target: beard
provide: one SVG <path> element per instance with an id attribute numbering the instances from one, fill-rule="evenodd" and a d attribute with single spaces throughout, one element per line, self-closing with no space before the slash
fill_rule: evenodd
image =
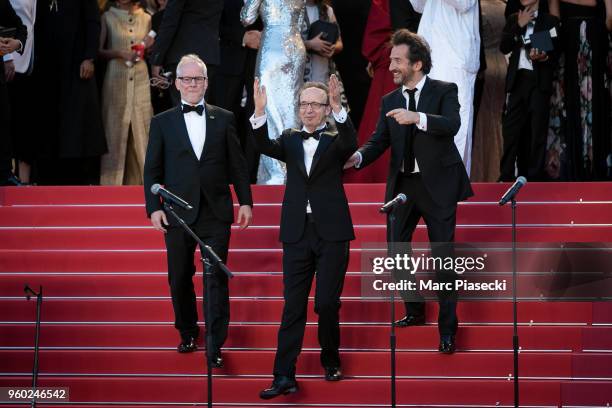
<path id="1" fill-rule="evenodd" d="M 411 81 L 414 76 L 414 72 L 408 72 L 394 71 L 392 72 L 393 76 L 393 80 L 394 84 L 398 85 L 402 85 L 407 83 L 407 82 Z"/>

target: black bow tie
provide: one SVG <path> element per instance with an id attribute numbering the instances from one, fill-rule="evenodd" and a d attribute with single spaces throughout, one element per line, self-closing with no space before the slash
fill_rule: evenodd
<path id="1" fill-rule="evenodd" d="M 186 114 L 193 111 L 194 112 L 201 116 L 202 115 L 204 110 L 204 106 L 200 105 L 194 106 L 186 104 L 182 104 L 182 111 L 185 115 Z"/>
<path id="2" fill-rule="evenodd" d="M 321 129 L 322 130 L 318 130 L 313 133 L 310 133 L 306 131 L 302 131 L 301 134 L 301 138 L 302 136 L 303 140 L 307 140 L 311 137 L 315 139 L 315 140 L 319 140 L 320 139 L 320 135 L 323 130 Z"/>

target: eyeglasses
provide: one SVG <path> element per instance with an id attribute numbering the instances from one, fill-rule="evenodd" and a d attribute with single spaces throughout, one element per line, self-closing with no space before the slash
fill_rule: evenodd
<path id="1" fill-rule="evenodd" d="M 305 110 L 309 107 L 313 109 L 313 110 L 317 110 L 324 106 L 328 106 L 328 104 L 327 103 L 309 102 L 299 102 L 299 108 Z"/>
<path id="2" fill-rule="evenodd" d="M 177 79 L 179 79 L 183 85 L 189 85 L 193 83 L 197 85 L 199 85 L 203 84 L 206 79 L 207 81 L 207 77 L 199 76 L 201 77 L 177 77 Z"/>

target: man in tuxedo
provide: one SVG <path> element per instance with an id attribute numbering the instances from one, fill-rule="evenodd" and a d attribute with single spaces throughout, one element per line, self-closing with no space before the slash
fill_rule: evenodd
<path id="1" fill-rule="evenodd" d="M 152 75 L 161 79 L 162 68 L 174 72 L 179 59 L 186 54 L 196 54 L 207 63 L 209 78 L 214 81 L 215 74 L 220 61 L 219 40 L 219 23 L 223 8 L 224 0 L 169 0 L 166 6 L 163 18 L 157 34 L 151 56 Z M 174 103 L 178 105 L 180 101 L 179 94 L 171 88 L 171 96 Z"/>
<path id="2" fill-rule="evenodd" d="M 15 28 L 15 33 L 14 38 L 10 37 L 3 37 L 0 33 L 0 126 L 2 130 L 0 138 L 0 186 L 7 185 L 21 185 L 20 181 L 13 175 L 12 168 L 12 154 L 10 132 L 10 110 L 7 83 L 7 79 L 5 76 L 5 69 L 4 56 L 16 51 L 22 54 L 26 43 L 27 30 L 9 2 L 9 0 L 0 0 L 0 26 L 8 28 Z"/>
<path id="3" fill-rule="evenodd" d="M 175 317 L 175 327 L 180 331 L 181 341 L 177 352 L 184 353 L 196 351 L 198 333 L 196 300 L 192 279 L 195 273 L 193 260 L 196 243 L 173 218 L 169 218 L 162 209 L 161 201 L 149 190 L 153 184 L 159 183 L 191 204 L 194 208 L 188 212 L 176 207 L 176 212 L 195 232 L 204 243 L 209 245 L 226 263 L 230 236 L 230 227 L 233 220 L 233 206 L 229 183 L 233 184 L 240 206 L 237 222 L 245 229 L 250 223 L 252 200 L 246 165 L 235 131 L 235 121 L 232 113 L 204 102 L 204 96 L 208 82 L 206 66 L 198 56 L 192 54 L 183 57 L 177 67 L 175 84 L 181 95 L 182 105 L 157 115 L 152 119 L 144 169 L 144 185 L 147 214 L 156 230 L 164 232 L 167 251 L 169 281 Z M 211 316 L 204 316 L 213 335 L 214 350 L 207 350 L 212 366 L 221 367 L 223 362 L 220 350 L 226 338 L 229 321 L 229 297 L 227 276 L 215 267 L 209 283 L 213 297 L 204 300 L 211 303 Z"/>
<path id="4" fill-rule="evenodd" d="M 395 210 L 396 220 L 394 225 L 387 224 L 387 238 L 389 242 L 410 242 L 418 222 L 423 217 L 426 222 L 430 243 L 449 243 L 454 241 L 457 203 L 473 195 L 467 173 L 453 139 L 460 125 L 459 105 L 456 84 L 430 79 L 427 74 L 431 68 L 431 56 L 428 44 L 422 37 L 403 28 L 393 34 L 389 69 L 393 75 L 394 83 L 402 87 L 383 97 L 379 120 L 375 131 L 367 143 L 351 156 L 345 167 L 362 168 L 373 162 L 390 146 L 391 154 L 385 197 L 385 201 L 390 201 L 397 193 L 404 193 L 409 201 Z M 438 322 L 440 337 L 439 350 L 444 353 L 453 353 L 455 348 L 455 334 L 457 329 L 456 302 L 452 293 L 441 293 L 440 298 L 440 309 Z M 407 316 L 395 323 L 398 328 L 425 324 L 425 303 L 409 301 L 407 294 L 403 292 Z M 454 271 L 439 270 L 435 273 L 440 281 L 454 280 Z M 447 245 L 434 246 L 432 256 L 444 256 L 439 250 L 447 250 Z"/>
<path id="5" fill-rule="evenodd" d="M 301 130 L 285 129 L 278 139 L 272 140 L 268 137 L 265 109 L 267 99 L 265 87 L 260 88 L 258 78 L 254 85 L 255 112 L 251 119 L 256 146 L 261 153 L 285 162 L 287 166 L 287 181 L 280 222 L 280 240 L 283 244 L 284 306 L 274 367 L 274 380 L 271 387 L 262 391 L 259 397 L 266 399 L 298 391 L 295 378 L 296 362 L 301 350 L 307 318 L 308 295 L 316 272 L 315 311 L 318 315 L 318 336 L 321 349 L 320 359 L 327 381 L 339 381 L 342 377 L 339 352 L 340 335 L 339 326 L 340 297 L 348 263 L 349 243 L 354 237 L 352 222 L 342 181 L 343 165 L 357 147 L 355 130 L 340 101 L 340 88 L 338 79 L 332 74 L 328 89 L 323 83 L 307 82 L 298 95 L 299 116 L 303 126 Z M 332 111 L 337 125 L 337 132 L 326 127 L 326 118 Z"/>

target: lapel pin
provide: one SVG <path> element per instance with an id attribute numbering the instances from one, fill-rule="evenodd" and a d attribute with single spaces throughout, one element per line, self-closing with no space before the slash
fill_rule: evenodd
<path id="1" fill-rule="evenodd" d="M 210 115 L 209 118 L 211 119 L 215 119 L 215 116 Z"/>

